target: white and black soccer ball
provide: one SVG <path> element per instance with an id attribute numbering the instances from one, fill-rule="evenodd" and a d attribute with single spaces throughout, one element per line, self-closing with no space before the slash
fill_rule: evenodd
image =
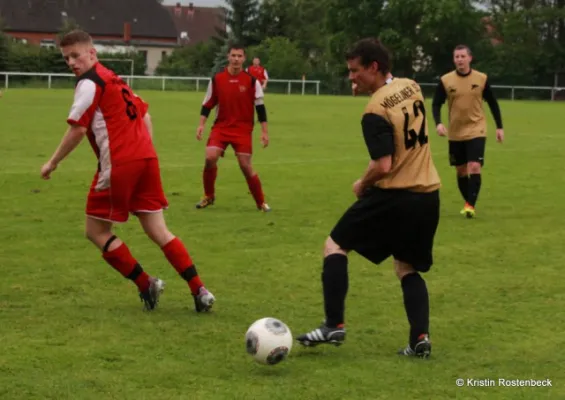
<path id="1" fill-rule="evenodd" d="M 267 317 L 255 321 L 248 329 L 245 336 L 246 342 L 246 351 L 259 363 L 269 365 L 275 365 L 286 359 L 290 352 L 292 347 L 292 334 L 288 326 L 278 319 Z"/>

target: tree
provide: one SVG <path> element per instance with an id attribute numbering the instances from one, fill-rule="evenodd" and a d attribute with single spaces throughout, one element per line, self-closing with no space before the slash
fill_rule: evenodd
<path id="1" fill-rule="evenodd" d="M 184 47 L 177 49 L 169 56 L 162 60 L 155 72 L 160 75 L 184 76 L 191 75 L 208 75 L 210 72 L 210 66 L 214 63 L 216 55 L 218 51 L 218 46 L 213 40 L 205 43 L 199 43 L 193 46 Z"/>
<path id="2" fill-rule="evenodd" d="M 227 6 L 223 7 L 224 13 L 224 19 L 225 25 L 229 33 L 222 37 L 224 45 L 227 39 L 234 40 L 244 46 L 257 45 L 260 41 L 256 34 L 256 27 L 259 4 L 258 0 L 224 0 Z"/>
<path id="3" fill-rule="evenodd" d="M 0 71 L 4 71 L 7 70 L 7 66 L 9 54 L 10 49 L 9 48 L 10 42 L 8 38 L 4 33 L 6 25 L 3 19 L 0 14 Z"/>
<path id="4" fill-rule="evenodd" d="M 302 55 L 300 50 L 296 43 L 285 37 L 266 38 L 260 45 L 250 48 L 248 53 L 261 58 L 262 64 L 266 66 L 271 77 L 275 77 L 279 79 L 299 79 L 309 72 L 309 67 L 307 62 Z"/>

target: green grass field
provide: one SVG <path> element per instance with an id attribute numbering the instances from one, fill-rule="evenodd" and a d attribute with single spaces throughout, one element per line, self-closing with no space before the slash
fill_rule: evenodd
<path id="1" fill-rule="evenodd" d="M 213 313 L 196 315 L 188 288 L 134 220 L 116 230 L 148 272 L 164 279 L 168 286 L 157 311 L 144 314 L 134 286 L 105 264 L 98 251 L 83 237 L 84 201 L 97 162 L 86 141 L 55 171 L 51 181 L 40 181 L 39 170 L 61 139 L 72 98 L 71 90 L 8 90 L 0 100 L 0 318 L 0 399 L 411 399 L 565 399 L 564 345 L 565 305 L 563 202 L 565 198 L 563 103 L 501 102 L 507 140 L 503 145 L 495 143 L 492 116 L 477 219 L 468 221 L 458 214 L 463 204 L 447 159 L 447 143 L 431 130 L 431 145 L 442 180 L 442 212 L 435 250 L 435 266 L 426 276 L 430 295 L 433 356 L 427 361 L 399 358 L 394 352 L 407 342 L 407 325 L 399 282 L 394 275 L 391 259 L 378 267 L 353 254 L 350 263 L 350 286 L 346 313 L 348 336 L 345 346 L 305 349 L 294 346 L 288 361 L 271 368 L 255 364 L 245 351 L 244 333 L 254 320 L 267 316 L 281 318 L 296 335 L 317 326 L 323 318 L 320 278 L 323 242 L 336 220 L 354 199 L 350 186 L 366 167 L 368 157 L 360 132 L 360 118 L 366 98 L 267 95 L 271 140 L 269 149 L 260 149 L 257 135 L 254 161 L 273 212 L 265 215 L 256 210 L 231 150 L 220 163 L 215 207 L 200 211 L 193 208 L 202 193 L 201 180 L 204 144 L 193 139 L 203 93 L 141 92 L 151 105 L 165 188 L 171 205 L 166 214 L 171 230 L 185 241 L 207 286 L 218 296 Z M 552 387 L 457 387 L 455 379 L 552 379 Z"/>

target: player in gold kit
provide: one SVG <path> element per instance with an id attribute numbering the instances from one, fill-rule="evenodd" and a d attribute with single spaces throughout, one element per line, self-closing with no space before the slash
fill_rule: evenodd
<path id="1" fill-rule="evenodd" d="M 408 346 L 398 351 L 401 355 L 427 358 L 432 351 L 429 336 L 429 301 L 426 283 L 420 274 L 429 271 L 433 262 L 432 252 L 434 239 L 439 220 L 439 197 L 440 179 L 433 162 L 429 144 L 424 99 L 419 85 L 414 80 L 393 77 L 390 71 L 390 58 L 387 50 L 377 39 L 363 39 L 356 43 L 346 57 L 351 81 L 359 92 L 369 92 L 371 96 L 361 121 L 363 135 L 370 158 L 369 166 L 361 178 L 354 183 L 353 190 L 358 199 L 343 215 L 331 232 L 325 244 L 322 280 L 326 320 L 320 327 L 296 338 L 303 346 L 313 346 L 324 343 L 339 345 L 345 341 L 344 315 L 345 300 L 348 289 L 348 252 L 354 251 L 376 264 L 380 264 L 390 256 L 394 258 L 395 271 L 401 283 L 406 311 L 410 327 Z"/>
<path id="2" fill-rule="evenodd" d="M 481 168 L 484 164 L 484 158 L 487 130 L 486 118 L 483 109 L 483 99 L 487 101 L 496 124 L 496 137 L 498 142 L 505 140 L 499 105 L 490 87 L 487 75 L 471 68 L 472 55 L 470 49 L 463 45 L 458 45 L 454 51 L 454 62 L 456 69 L 442 76 L 435 93 L 432 108 L 438 134 L 442 136 L 448 136 L 450 165 L 456 166 L 458 185 L 459 189 L 465 201 L 464 207 L 460 212 L 468 218 L 473 218 L 475 214 L 475 208 L 481 185 Z M 447 98 L 449 113 L 449 130 L 441 123 L 441 107 Z"/>

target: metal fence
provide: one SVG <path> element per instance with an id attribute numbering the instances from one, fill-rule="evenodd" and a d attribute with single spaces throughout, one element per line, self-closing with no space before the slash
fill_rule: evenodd
<path id="1" fill-rule="evenodd" d="M 205 90 L 211 77 L 188 77 L 166 76 L 146 76 L 122 75 L 121 77 L 126 80 L 129 86 L 138 90 L 189 90 L 196 91 Z M 0 72 L 0 80 L 3 76 L 4 86 L 5 89 L 22 87 L 33 88 L 66 88 L 73 87 L 75 80 L 75 75 L 66 73 L 44 73 L 22 72 Z M 270 88 L 274 86 L 276 92 L 280 92 L 290 94 L 311 94 L 320 95 L 320 80 L 278 79 L 269 79 L 268 84 Z"/>
<path id="2" fill-rule="evenodd" d="M 186 91 L 201 91 L 206 90 L 210 77 L 147 76 L 122 75 L 129 85 L 137 90 Z M 5 89 L 11 88 L 73 88 L 75 81 L 75 75 L 66 73 L 4 72 L 0 72 L 0 83 L 3 79 Z M 515 100 L 565 100 L 565 87 L 508 85 L 491 85 L 497 98 Z M 305 94 L 321 95 L 321 81 L 317 80 L 287 79 L 270 79 L 268 85 L 269 92 L 278 93 L 307 95 Z M 419 83 L 429 99 L 433 94 L 437 83 Z"/>

